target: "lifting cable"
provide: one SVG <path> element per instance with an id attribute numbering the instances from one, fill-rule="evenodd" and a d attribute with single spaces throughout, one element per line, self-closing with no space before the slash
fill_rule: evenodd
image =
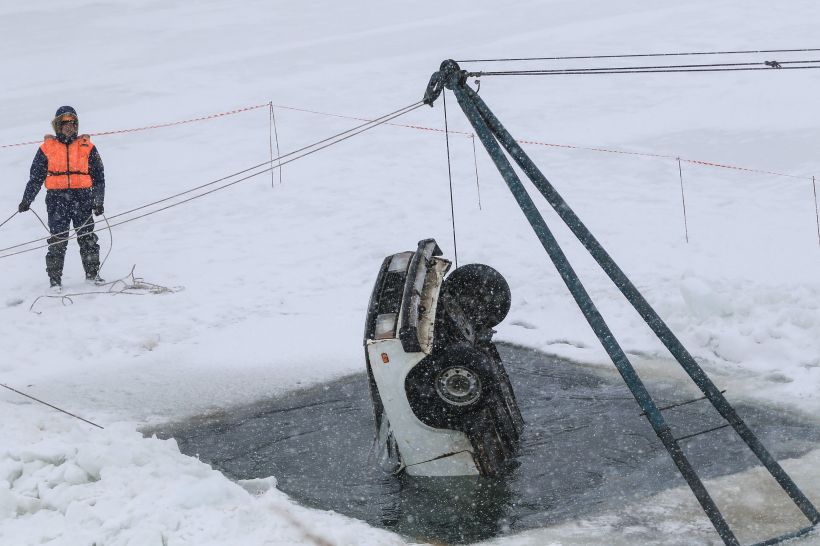
<path id="1" fill-rule="evenodd" d="M 658 73 L 709 72 L 725 72 L 736 71 L 812 69 L 820 68 L 820 59 L 809 59 L 807 60 L 750 62 L 735 63 L 689 64 L 665 65 L 625 66 L 583 68 L 511 70 L 466 72 L 468 77 L 475 77 L 521 75 L 582 75 L 605 74 Z"/>
<path id="2" fill-rule="evenodd" d="M 641 54 L 622 54 L 600 55 L 567 56 L 545 57 L 509 58 L 457 60 L 458 63 L 475 62 L 501 62 L 524 61 L 557 60 L 609 59 L 616 58 L 636 58 L 657 57 L 680 56 L 698 56 L 721 55 L 746 54 L 773 53 L 786 53 L 819 52 L 820 48 L 805 48 L 801 49 L 774 49 L 723 51 L 693 52 L 676 52 Z"/>
<path id="3" fill-rule="evenodd" d="M 452 176 L 450 147 L 449 138 L 449 131 L 447 114 L 446 93 L 443 96 L 443 104 L 445 131 L 448 175 L 452 227 L 454 250 L 454 260 L 456 268 L 458 268 L 458 261 L 457 244 L 456 229 L 454 209 L 454 202 Z"/>
<path id="4" fill-rule="evenodd" d="M 141 210 L 205 188 L 247 173 L 251 173 L 238 179 L 151 211 L 133 217 L 109 224 L 109 229 L 159 212 L 194 200 L 260 175 L 307 156 L 348 139 L 408 113 L 422 106 L 423 102 L 419 101 L 375 119 L 351 128 L 296 150 L 218 179 L 189 189 L 153 202 L 142 205 L 129 210 L 109 217 L 109 220 L 127 215 Z M 57 243 L 48 243 L 33 247 L 8 253 L 8 251 L 31 244 L 47 241 L 49 238 L 39 238 L 27 242 L 0 249 L 0 259 L 51 246 Z M 60 241 L 67 241 L 78 238 L 76 234 Z M 54 236 L 68 234 L 69 229 Z M 292 157 L 284 162 L 280 160 L 287 157 Z M 272 165 L 275 160 L 278 165 Z"/>

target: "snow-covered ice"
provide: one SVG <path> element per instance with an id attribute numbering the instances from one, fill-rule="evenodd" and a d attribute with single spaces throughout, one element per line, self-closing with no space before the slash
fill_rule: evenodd
<path id="1" fill-rule="evenodd" d="M 70 306 L 53 297 L 30 304 L 47 290 L 42 249 L 0 260 L 0 381 L 105 426 L 102 431 L 1 389 L 0 544 L 311 544 L 320 538 L 335 544 L 399 544 L 406 540 L 339 515 L 299 507 L 275 489 L 275 480 L 238 485 L 178 450 L 173 442 L 140 438 L 138 427 L 224 408 L 361 370 L 361 327 L 374 274 L 384 255 L 414 247 L 420 238 L 435 237 L 448 255 L 454 253 L 443 134 L 395 126 L 384 126 L 285 166 L 281 176 L 260 176 L 185 205 L 113 229 L 113 249 L 102 274 L 111 281 L 134 271 L 149 282 L 182 289 L 170 294 L 78 296 Z M 730 399 L 752 399 L 817 419 L 820 409 L 820 257 L 811 176 L 820 173 L 816 152 L 820 121 L 814 98 L 820 71 L 782 71 L 711 74 L 481 79 L 481 95 L 516 137 L 541 142 L 662 154 L 790 174 L 800 179 L 683 163 L 689 242 L 685 240 L 677 161 L 527 144 L 528 152 Z M 804 0 L 777 7 L 768 2 L 729 0 L 668 5 L 639 2 L 514 2 L 380 3 L 136 0 L 103 3 L 46 1 L 0 5 L 3 66 L 1 145 L 40 139 L 58 105 L 72 104 L 80 114 L 80 131 L 94 133 L 140 127 L 266 103 L 371 118 L 419 100 L 430 75 L 443 59 L 815 47 L 820 5 Z M 497 336 L 592 365 L 612 366 L 484 153 L 478 149 L 479 209 L 471 139 L 454 134 L 451 141 L 459 263 L 489 263 L 509 278 L 514 307 Z M 265 161 L 270 153 L 268 110 L 264 108 L 202 122 L 94 138 L 107 168 L 107 214 L 115 214 Z M 687 492 L 674 490 L 644 504 L 555 528 L 498 540 L 515 544 L 708 543 L 717 539 Z M 675 364 L 545 204 L 541 208 L 622 345 L 645 377 L 678 378 Z M 354 120 L 276 108 L 281 151 L 291 151 L 357 124 Z M 36 145 L 0 148 L 0 222 L 13 212 L 20 200 Z M 817 451 L 786 465 L 815 504 L 820 504 Z M 45 235 L 29 212 L 0 227 L 0 248 Z M 397 123 L 443 128 L 442 101 L 398 119 Z M 64 278 L 67 293 L 86 291 L 75 243 L 70 244 Z M 740 503 L 739 522 L 757 522 L 762 503 Z M 468 124 L 450 100 L 450 128 L 468 132 Z M 44 218 L 43 192 L 32 207 Z M 112 245 L 101 224 L 103 253 Z M 723 478 L 714 487 L 731 490 Z M 820 543 L 816 535 L 798 543 Z"/>

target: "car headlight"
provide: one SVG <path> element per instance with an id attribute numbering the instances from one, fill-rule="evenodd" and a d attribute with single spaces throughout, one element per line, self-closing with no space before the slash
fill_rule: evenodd
<path id="1" fill-rule="evenodd" d="M 374 339 L 390 339 L 395 338 L 396 329 L 397 313 L 384 313 L 377 316 L 375 326 Z"/>

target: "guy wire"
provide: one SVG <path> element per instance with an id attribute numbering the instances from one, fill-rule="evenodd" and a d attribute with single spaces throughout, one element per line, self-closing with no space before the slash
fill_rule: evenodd
<path id="1" fill-rule="evenodd" d="M 460 63 L 473 62 L 501 62 L 524 61 L 547 60 L 571 60 L 594 59 L 631 58 L 654 57 L 679 56 L 697 56 L 720 55 L 748 54 L 765 53 L 785 53 L 808 52 L 815 52 L 820 51 L 820 48 L 804 48 L 800 49 L 771 49 L 724 51 L 688 52 L 674 52 L 642 54 L 623 54 L 601 55 L 564 56 L 546 57 L 503 58 L 491 59 L 477 59 L 461 60 L 455 61 Z"/>

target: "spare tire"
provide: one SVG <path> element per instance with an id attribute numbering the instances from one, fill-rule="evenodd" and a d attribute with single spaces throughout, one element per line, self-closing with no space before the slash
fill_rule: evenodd
<path id="1" fill-rule="evenodd" d="M 444 280 L 441 291 L 446 297 L 458 303 L 468 320 L 478 328 L 492 328 L 501 322 L 509 312 L 511 304 L 511 293 L 508 283 L 498 271 L 489 266 L 482 264 L 467 264 L 456 269 Z"/>

